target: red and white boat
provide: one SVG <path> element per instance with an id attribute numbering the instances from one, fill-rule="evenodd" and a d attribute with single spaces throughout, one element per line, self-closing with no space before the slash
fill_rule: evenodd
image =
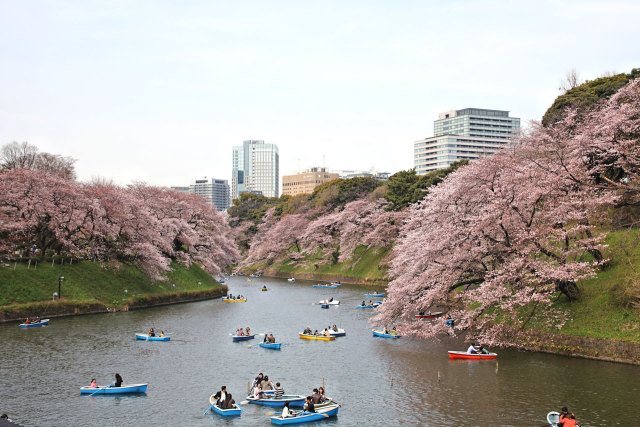
<path id="1" fill-rule="evenodd" d="M 439 317 L 443 315 L 443 312 L 429 312 L 427 313 L 417 314 L 416 313 L 415 318 L 420 319 L 429 319 Z"/>
<path id="2" fill-rule="evenodd" d="M 448 351 L 449 357 L 451 359 L 473 359 L 477 360 L 492 359 L 497 359 L 498 356 L 497 353 L 490 353 L 470 354 L 464 351 Z"/>

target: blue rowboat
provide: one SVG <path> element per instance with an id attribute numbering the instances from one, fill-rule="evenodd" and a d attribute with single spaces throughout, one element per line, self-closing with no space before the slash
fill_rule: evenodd
<path id="1" fill-rule="evenodd" d="M 290 407 L 304 407 L 305 397 L 300 395 L 284 395 L 280 398 L 276 398 L 272 395 L 266 395 L 261 398 L 247 397 L 247 401 L 249 401 L 249 403 L 273 407 L 284 407 L 285 402 L 289 402 Z"/>
<path id="2" fill-rule="evenodd" d="M 337 416 L 339 407 L 337 403 L 333 403 L 320 408 L 316 407 L 316 412 L 314 413 L 303 411 L 293 416 L 284 418 L 280 416 L 271 417 L 271 423 L 276 424 L 294 424 L 310 422 L 325 419 L 330 417 Z"/>
<path id="3" fill-rule="evenodd" d="M 269 343 L 261 342 L 263 343 L 259 343 L 259 346 L 264 348 L 280 350 L 282 344 L 280 343 Z"/>
<path id="4" fill-rule="evenodd" d="M 312 285 L 312 287 L 317 288 L 337 288 L 337 285 Z"/>
<path id="5" fill-rule="evenodd" d="M 245 341 L 249 340 L 254 339 L 255 335 L 241 335 L 243 336 L 238 335 L 234 335 L 232 336 L 233 342 Z"/>
<path id="6" fill-rule="evenodd" d="M 49 319 L 43 319 L 38 322 L 25 323 L 21 324 L 20 323 L 20 327 L 25 328 L 34 327 L 38 327 L 46 325 L 48 325 L 49 321 Z"/>
<path id="7" fill-rule="evenodd" d="M 129 385 L 123 385 L 120 387 L 104 386 L 96 388 L 92 388 L 89 386 L 81 387 L 80 390 L 81 394 L 114 394 L 137 393 L 142 393 L 146 392 L 148 384 L 131 384 Z"/>
<path id="8" fill-rule="evenodd" d="M 377 330 L 373 330 L 373 336 L 377 337 L 388 338 L 396 338 L 396 339 L 401 337 L 401 335 L 394 334 L 388 333 L 390 334 L 385 333 L 382 331 Z"/>
<path id="9" fill-rule="evenodd" d="M 342 284 L 337 282 L 331 282 L 330 284 L 334 286 L 342 286 Z"/>
<path id="10" fill-rule="evenodd" d="M 158 341 L 170 341 L 170 337 L 168 336 L 161 337 L 159 336 L 154 336 L 152 337 L 147 334 L 137 333 L 135 335 L 137 340 Z"/>
<path id="11" fill-rule="evenodd" d="M 373 304 L 369 305 L 358 305 L 357 307 L 361 309 L 375 308 L 376 307 L 382 304 L 381 302 L 374 302 Z"/>
<path id="12" fill-rule="evenodd" d="M 383 293 L 375 293 L 371 294 L 364 294 L 365 297 L 385 297 L 385 294 Z"/>
<path id="13" fill-rule="evenodd" d="M 215 395 L 211 395 L 209 400 L 210 402 L 210 409 L 220 415 L 224 417 L 233 416 L 240 416 L 243 410 L 238 404 L 234 403 L 232 408 L 227 409 L 223 409 L 216 404 L 216 400 Z"/>

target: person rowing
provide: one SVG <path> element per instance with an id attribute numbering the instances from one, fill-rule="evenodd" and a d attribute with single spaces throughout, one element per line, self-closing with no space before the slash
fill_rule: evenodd
<path id="1" fill-rule="evenodd" d="M 310 327 L 308 326 L 304 329 L 303 334 L 310 335 L 312 334 L 312 331 Z"/>

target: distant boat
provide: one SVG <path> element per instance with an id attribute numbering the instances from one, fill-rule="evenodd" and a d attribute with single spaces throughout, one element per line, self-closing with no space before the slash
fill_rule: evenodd
<path id="1" fill-rule="evenodd" d="M 168 336 L 149 336 L 148 334 L 140 333 L 136 333 L 135 336 L 137 340 L 158 341 L 170 341 L 170 337 Z"/>
<path id="2" fill-rule="evenodd" d="M 326 285 L 320 284 L 316 284 L 318 285 L 312 285 L 312 287 L 317 288 L 336 288 L 339 286 L 335 285 L 325 284 Z"/>
<path id="3" fill-rule="evenodd" d="M 107 386 L 103 386 L 95 388 L 88 386 L 81 387 L 80 390 L 81 394 L 115 394 L 138 393 L 142 393 L 146 392 L 148 384 L 131 384 L 129 385 L 123 385 L 119 387 Z"/>
<path id="4" fill-rule="evenodd" d="M 370 294 L 364 294 L 365 297 L 374 297 L 378 298 L 381 297 L 385 297 L 385 293 L 374 293 Z"/>
<path id="5" fill-rule="evenodd" d="M 246 398 L 249 403 L 257 404 L 266 406 L 277 407 L 283 407 L 287 401 L 291 407 L 302 407 L 305 401 L 305 397 L 300 395 L 284 395 L 278 398 L 273 395 L 265 395 L 261 398 L 249 397 Z"/>
<path id="6" fill-rule="evenodd" d="M 339 282 L 332 282 L 329 284 L 336 286 L 341 286 L 343 285 Z"/>
<path id="7" fill-rule="evenodd" d="M 254 339 L 255 335 L 255 334 L 253 335 L 233 335 L 232 338 L 233 342 L 245 341 L 249 340 Z"/>
<path id="8" fill-rule="evenodd" d="M 295 282 L 296 279 L 293 277 L 287 279 L 289 283 L 290 282 Z"/>
<path id="9" fill-rule="evenodd" d="M 329 329 L 329 332 L 331 336 L 337 337 L 346 336 L 346 333 L 344 329 L 342 329 L 338 328 L 337 330 Z"/>
<path id="10" fill-rule="evenodd" d="M 476 360 L 493 359 L 497 359 L 498 355 L 495 353 L 471 354 L 464 351 L 448 351 L 449 357 L 451 359 L 469 359 Z"/>
<path id="11" fill-rule="evenodd" d="M 260 290 L 263 291 L 268 291 L 268 288 L 264 287 Z"/>
<path id="12" fill-rule="evenodd" d="M 339 300 L 325 300 L 327 299 L 319 301 L 319 304 L 338 305 L 340 304 Z"/>
<path id="13" fill-rule="evenodd" d="M 19 326 L 23 328 L 38 327 L 48 325 L 50 319 L 43 319 L 37 322 L 23 323 L 19 325 Z"/>
<path id="14" fill-rule="evenodd" d="M 375 308 L 376 307 L 382 304 L 381 302 L 377 301 L 370 305 L 358 305 L 357 307 L 361 309 Z"/>
<path id="15" fill-rule="evenodd" d="M 443 312 L 430 312 L 426 313 L 423 313 L 417 314 L 416 313 L 415 318 L 422 319 L 427 319 L 439 317 L 443 315 Z"/>
<path id="16" fill-rule="evenodd" d="M 265 348 L 271 349 L 275 349 L 280 350 L 282 344 L 280 343 L 269 343 L 263 342 L 258 344 L 260 345 L 258 346 Z"/>
<path id="17" fill-rule="evenodd" d="M 329 304 L 321 304 L 321 308 L 324 309 L 329 309 Z"/>
<path id="18" fill-rule="evenodd" d="M 335 336 L 329 336 L 317 335 L 309 334 L 299 333 L 299 337 L 302 339 L 311 340 L 317 340 L 330 341 L 335 340 Z"/>
<path id="19" fill-rule="evenodd" d="M 310 412 L 302 411 L 294 415 L 284 418 L 281 416 L 275 416 L 271 417 L 271 423 L 279 425 L 288 424 L 297 424 L 316 421 L 324 419 L 338 415 L 339 405 L 335 403 L 331 403 L 322 407 L 315 406 L 315 412 Z"/>
<path id="20" fill-rule="evenodd" d="M 550 427 L 556 427 L 560 420 L 560 413 L 556 411 L 552 411 L 547 414 L 547 421 Z"/>
<path id="21" fill-rule="evenodd" d="M 246 298 L 238 299 L 231 299 L 224 297 L 222 299 L 223 302 L 234 303 L 242 303 L 247 301 Z"/>
<path id="22" fill-rule="evenodd" d="M 396 339 L 401 337 L 401 335 L 389 333 L 385 333 L 384 331 L 378 330 L 373 330 L 373 336 L 377 337 L 386 338 L 394 338 Z"/>
<path id="23" fill-rule="evenodd" d="M 209 399 L 210 403 L 210 407 L 213 411 L 222 416 L 240 416 L 242 412 L 241 407 L 236 403 L 233 404 L 232 408 L 227 409 L 223 409 L 216 404 L 215 394 L 212 394 Z"/>

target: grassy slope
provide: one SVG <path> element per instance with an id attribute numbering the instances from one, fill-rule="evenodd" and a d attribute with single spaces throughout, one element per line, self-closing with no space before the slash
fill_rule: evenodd
<path id="1" fill-rule="evenodd" d="M 349 261 L 335 264 L 331 263 L 320 265 L 316 269 L 314 261 L 321 258 L 310 256 L 305 259 L 304 266 L 297 265 L 288 260 L 280 262 L 268 268 L 273 268 L 280 272 L 293 274 L 299 272 L 311 273 L 321 275 L 349 277 L 370 280 L 383 280 L 388 269 L 380 266 L 382 262 L 388 254 L 390 250 L 382 250 L 374 248 L 370 249 L 363 247 L 358 247 Z M 259 270 L 261 266 L 257 266 Z"/>
<path id="2" fill-rule="evenodd" d="M 611 260 L 611 265 L 607 270 L 599 272 L 596 278 L 583 281 L 580 285 L 583 293 L 580 302 L 568 303 L 564 297 L 560 298 L 558 304 L 562 307 L 567 308 L 571 314 L 571 319 L 559 333 L 573 335 L 629 341 L 640 341 L 640 319 L 638 309 L 626 307 L 624 303 L 629 300 L 625 293 L 629 290 L 629 286 L 634 280 L 638 283 L 638 274 L 634 268 L 640 272 L 640 248 L 638 244 L 638 230 L 631 232 L 612 232 L 608 237 L 607 242 L 609 246 L 604 252 L 605 256 Z"/>
<path id="3" fill-rule="evenodd" d="M 36 269 L 20 263 L 0 266 L 0 305 L 38 301 L 51 300 L 53 293 L 58 291 L 58 277 L 63 275 L 62 290 L 63 299 L 81 302 L 101 302 L 109 306 L 120 306 L 125 300 L 124 288 L 128 290 L 126 297 L 132 297 L 190 290 L 208 289 L 220 286 L 210 275 L 194 264 L 189 270 L 178 264 L 171 265 L 174 271 L 167 273 L 168 282 L 153 282 L 136 268 L 125 264 L 112 264 L 86 261 L 70 265 L 66 264 L 37 263 Z"/>

